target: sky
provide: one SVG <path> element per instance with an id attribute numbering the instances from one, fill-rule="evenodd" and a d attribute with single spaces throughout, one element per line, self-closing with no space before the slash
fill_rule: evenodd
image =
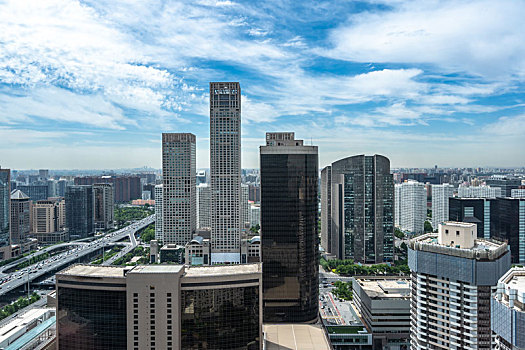
<path id="1" fill-rule="evenodd" d="M 266 131 L 292 131 L 307 144 L 319 145 L 320 168 L 348 155 L 382 154 L 390 158 L 392 167 L 525 166 L 525 0 L 453 1 L 400 0 L 330 1 L 128 0 L 0 0 L 0 166 L 8 168 L 92 169 L 161 166 L 161 132 L 191 132 L 197 136 L 197 167 L 203 168 L 209 165 L 209 81 L 240 81 L 242 94 L 242 167 L 258 168 L 258 147 L 263 144 Z"/>

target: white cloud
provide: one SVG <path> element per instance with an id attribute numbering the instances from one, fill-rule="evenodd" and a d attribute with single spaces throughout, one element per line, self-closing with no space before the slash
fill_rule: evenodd
<path id="1" fill-rule="evenodd" d="M 317 52 L 335 58 L 363 62 L 429 63 L 450 71 L 460 71 L 491 78 L 519 76 L 522 80 L 525 76 L 525 21 L 525 7 L 523 1 L 506 0 L 496 1 L 487 0 L 477 1 L 451 1 L 407 1 L 393 5 L 394 9 L 376 13 L 361 13 L 351 16 L 348 23 L 337 28 L 331 34 L 332 49 Z"/>
<path id="2" fill-rule="evenodd" d="M 521 114 L 514 116 L 506 116 L 500 117 L 497 121 L 488 124 L 483 127 L 483 131 L 489 135 L 516 136 L 521 138 L 521 143 L 525 146 L 525 114 Z"/>

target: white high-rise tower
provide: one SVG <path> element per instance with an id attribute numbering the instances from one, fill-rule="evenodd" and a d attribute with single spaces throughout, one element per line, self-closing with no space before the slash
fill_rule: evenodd
<path id="1" fill-rule="evenodd" d="M 398 227 L 405 231 L 415 234 L 420 234 L 424 232 L 424 223 L 427 215 L 426 206 L 426 189 L 423 183 L 411 180 L 395 185 L 395 222 Z"/>
<path id="2" fill-rule="evenodd" d="M 439 224 L 449 220 L 449 198 L 453 197 L 454 191 L 454 186 L 450 184 L 443 184 L 439 185 L 432 185 L 432 228 L 437 229 Z"/>
<path id="3" fill-rule="evenodd" d="M 239 82 L 210 82 L 210 170 L 212 199 L 211 212 L 212 264 L 223 263 L 240 263 L 241 203 L 241 92 Z"/>

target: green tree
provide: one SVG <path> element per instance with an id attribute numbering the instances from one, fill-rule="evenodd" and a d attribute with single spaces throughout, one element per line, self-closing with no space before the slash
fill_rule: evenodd
<path id="1" fill-rule="evenodd" d="M 433 232 L 433 228 L 430 222 L 429 221 L 425 221 L 424 226 L 424 232 L 427 233 Z"/>
<path id="2" fill-rule="evenodd" d="M 394 233 L 395 237 L 400 238 L 398 239 L 402 239 L 405 238 L 405 234 L 400 230 L 401 229 L 395 228 L 395 232 Z"/>

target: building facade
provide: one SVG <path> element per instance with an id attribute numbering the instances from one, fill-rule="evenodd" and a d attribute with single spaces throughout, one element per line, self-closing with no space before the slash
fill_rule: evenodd
<path id="1" fill-rule="evenodd" d="M 242 231 L 248 231 L 246 230 L 250 228 L 250 213 L 249 192 L 249 186 L 244 184 L 241 184 L 241 223 Z"/>
<path id="2" fill-rule="evenodd" d="M 518 189 L 521 184 L 521 179 L 517 178 L 507 177 L 495 177 L 497 176 L 485 180 L 486 185 L 494 187 L 498 187 L 501 188 L 502 196 L 506 197 L 510 197 L 513 189 Z"/>
<path id="3" fill-rule="evenodd" d="M 155 186 L 154 193 L 155 191 L 155 214 L 156 218 L 155 225 L 155 239 L 158 241 L 163 242 L 164 238 L 163 237 L 163 208 L 162 210 L 163 204 L 163 186 L 164 185 L 160 184 Z"/>
<path id="4" fill-rule="evenodd" d="M 332 250 L 337 250 L 333 247 L 332 236 L 332 229 L 331 196 L 331 166 L 326 166 L 321 172 L 321 239 L 321 247 L 328 253 L 332 253 Z"/>
<path id="5" fill-rule="evenodd" d="M 0 260 L 2 260 L 10 258 L 10 220 L 11 216 L 10 203 L 10 196 L 11 192 L 10 187 L 10 169 L 0 169 Z"/>
<path id="6" fill-rule="evenodd" d="M 196 140 L 195 135 L 188 133 L 162 133 L 162 147 L 163 203 L 162 207 L 163 213 L 162 217 L 163 231 L 163 244 L 177 244 L 183 246 L 191 240 L 196 229 L 196 189 L 195 185 L 196 177 Z"/>
<path id="7" fill-rule="evenodd" d="M 420 234 L 424 232 L 424 223 L 427 216 L 427 204 L 426 206 L 427 191 L 424 184 L 413 180 L 408 180 L 408 181 L 395 185 L 395 223 L 401 230 L 406 231 L 412 234 Z"/>
<path id="8" fill-rule="evenodd" d="M 95 229 L 98 230 L 103 230 L 103 231 L 111 229 L 114 227 L 114 189 L 112 184 L 106 183 L 100 184 L 93 184 L 94 198 L 94 208 L 95 212 L 94 215 Z"/>
<path id="9" fill-rule="evenodd" d="M 43 184 L 33 183 L 34 184 L 26 185 L 18 185 L 16 188 L 20 190 L 28 196 L 29 196 L 32 201 L 44 200 L 48 198 L 49 196 L 49 188 L 47 184 L 48 183 Z"/>
<path id="10" fill-rule="evenodd" d="M 211 228 L 211 187 L 206 184 L 201 184 L 197 186 L 197 229 Z"/>
<path id="11" fill-rule="evenodd" d="M 507 244 L 476 237 L 476 225 L 470 223 L 446 222 L 439 225 L 439 233 L 422 235 L 409 241 L 408 262 L 411 272 L 411 349 L 491 349 L 493 345 L 490 304 L 491 294 L 494 290 L 498 280 L 510 267 L 510 255 Z"/>
<path id="12" fill-rule="evenodd" d="M 515 264 L 525 264 L 525 198 L 510 198 L 499 198 L 490 201 L 490 237 L 500 240 L 508 241 L 511 253 L 511 261 Z"/>
<path id="13" fill-rule="evenodd" d="M 30 201 L 29 197 L 19 190 L 14 190 L 11 194 L 11 215 L 10 236 L 12 245 L 20 245 L 26 241 L 29 237 L 31 224 L 30 219 L 31 214 L 30 211 Z"/>
<path id="14" fill-rule="evenodd" d="M 241 202 L 241 90 L 238 82 L 211 82 L 210 87 L 210 167 L 211 189 L 211 225 L 212 263 L 240 263 L 241 210 L 240 206 Z"/>
<path id="15" fill-rule="evenodd" d="M 113 176 L 107 175 L 105 176 L 95 176 L 77 177 L 73 180 L 75 185 L 93 185 L 97 183 L 109 183 L 113 184 L 114 192 L 114 200 L 118 203 L 127 203 L 133 200 L 142 198 L 142 189 L 141 178 L 138 176 Z"/>
<path id="16" fill-rule="evenodd" d="M 89 185 L 77 185 L 67 187 L 65 199 L 66 211 L 66 225 L 71 239 L 85 238 L 94 235 L 95 226 L 94 225 L 94 195 L 93 186 Z"/>
<path id="17" fill-rule="evenodd" d="M 86 265 L 74 265 L 57 274 L 57 328 L 58 350 L 106 349 L 129 349 L 133 350 L 150 349 L 174 350 L 179 349 L 215 349 L 262 350 L 261 264 L 245 264 L 235 266 L 187 267 L 180 265 L 153 265 L 128 268 Z"/>
<path id="18" fill-rule="evenodd" d="M 525 328 L 525 268 L 513 267 L 498 281 L 497 292 L 492 295 L 491 300 L 491 323 L 492 329 L 496 336 L 496 345 L 494 349 L 499 350 L 518 350 L 525 349 L 525 334 L 523 331 Z"/>
<path id="19" fill-rule="evenodd" d="M 302 140 L 295 140 L 294 133 L 266 133 L 266 146 L 260 146 L 261 202 L 261 247 L 262 261 L 264 265 L 263 278 L 264 318 L 266 322 L 303 322 L 316 320 L 318 316 L 318 268 L 319 264 L 318 245 L 318 151 L 317 146 L 304 146 Z"/>
<path id="20" fill-rule="evenodd" d="M 340 259 L 351 259 L 363 263 L 381 263 L 385 261 L 393 261 L 394 211 L 394 186 L 389 159 L 380 155 L 369 156 L 360 155 L 342 159 L 331 164 L 330 194 L 327 188 L 321 191 L 326 194 L 326 198 L 321 198 L 322 203 L 329 201 L 331 208 L 331 217 L 321 221 L 321 225 L 331 225 L 331 246 L 329 252 Z M 328 184 L 327 180 L 322 184 Z"/>
<path id="21" fill-rule="evenodd" d="M 525 198 L 525 188 L 520 188 L 518 189 L 512 189 L 511 192 L 511 197 L 514 198 Z"/>
<path id="22" fill-rule="evenodd" d="M 473 223 L 477 225 L 477 238 L 491 238 L 490 224 L 492 213 L 491 207 L 492 199 L 482 198 L 449 198 L 449 219 L 455 221 Z"/>
<path id="23" fill-rule="evenodd" d="M 458 188 L 458 198 L 496 198 L 502 196 L 502 192 L 501 188 L 497 187 L 485 186 L 461 186 L 461 184 Z"/>
<path id="24" fill-rule="evenodd" d="M 447 184 L 432 185 L 431 189 L 432 193 L 432 228 L 437 229 L 439 224 L 449 220 L 449 198 L 453 197 L 454 193 L 454 186 L 450 184 L 446 183 Z"/>

